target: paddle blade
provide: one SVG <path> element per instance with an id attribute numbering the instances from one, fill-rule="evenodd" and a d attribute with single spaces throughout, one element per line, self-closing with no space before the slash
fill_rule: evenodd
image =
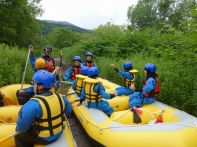
<path id="1" fill-rule="evenodd" d="M 159 123 L 163 123 L 163 119 L 162 115 L 159 115 L 155 122 L 155 124 Z"/>
<path id="2" fill-rule="evenodd" d="M 139 115 L 134 111 L 133 112 L 133 122 L 139 124 L 137 123 L 141 123 L 141 119 Z"/>

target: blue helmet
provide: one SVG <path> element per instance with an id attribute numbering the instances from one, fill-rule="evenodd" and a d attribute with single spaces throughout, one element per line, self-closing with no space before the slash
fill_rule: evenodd
<path id="1" fill-rule="evenodd" d="M 155 73 L 156 71 L 156 65 L 151 63 L 147 63 L 145 66 L 145 70 L 147 70 L 151 72 L 151 73 Z"/>
<path id="2" fill-rule="evenodd" d="M 54 86 L 54 83 L 55 79 L 52 73 L 49 72 L 44 70 L 38 70 L 34 75 L 32 79 L 35 83 L 44 85 L 44 88 L 49 89 Z"/>
<path id="3" fill-rule="evenodd" d="M 81 57 L 79 56 L 74 56 L 73 59 L 73 61 L 80 61 L 81 63 Z"/>
<path id="4" fill-rule="evenodd" d="M 124 69 L 129 69 L 133 68 L 133 66 L 131 62 L 128 61 L 124 63 L 123 66 Z"/>
<path id="5" fill-rule="evenodd" d="M 44 49 L 44 51 L 49 50 L 52 52 L 52 47 L 48 45 L 46 45 Z"/>
<path id="6" fill-rule="evenodd" d="M 91 56 L 92 58 L 93 54 L 91 52 L 87 52 L 86 55 L 87 56 Z"/>
<path id="7" fill-rule="evenodd" d="M 88 75 L 88 70 L 90 69 L 86 66 L 82 66 L 80 72 L 80 74 L 84 75 Z"/>
<path id="8" fill-rule="evenodd" d="M 90 77 L 94 76 L 98 76 L 99 74 L 98 68 L 96 67 L 90 67 L 88 71 L 88 76 Z"/>

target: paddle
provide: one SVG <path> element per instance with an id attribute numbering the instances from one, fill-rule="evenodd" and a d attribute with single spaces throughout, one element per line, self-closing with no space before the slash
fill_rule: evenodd
<path id="1" fill-rule="evenodd" d="M 15 132 L 7 136 L 0 139 L 0 143 L 1 143 L 9 139 L 10 138 L 15 136 L 19 134 L 21 132 L 18 131 L 16 132 Z"/>
<path id="2" fill-rule="evenodd" d="M 29 45 L 28 54 L 26 60 L 26 62 L 23 74 L 22 80 L 21 91 L 23 88 L 25 78 L 27 65 L 29 58 L 30 54 L 30 50 L 32 47 L 32 45 Z"/>
<path id="3" fill-rule="evenodd" d="M 62 71 L 62 50 L 60 53 L 60 82 L 62 78 L 61 79 Z"/>
<path id="4" fill-rule="evenodd" d="M 159 123 L 163 123 L 163 116 L 162 116 L 164 111 L 163 109 L 155 121 L 155 124 Z"/>
<path id="5" fill-rule="evenodd" d="M 136 123 L 141 123 L 142 122 L 140 116 L 143 112 L 141 109 L 134 107 L 135 108 L 131 108 L 131 110 L 133 113 L 133 122 Z"/>
<path id="6" fill-rule="evenodd" d="M 60 81 L 60 88 L 62 95 L 67 95 L 68 90 L 72 85 L 72 83 L 67 81 Z"/>

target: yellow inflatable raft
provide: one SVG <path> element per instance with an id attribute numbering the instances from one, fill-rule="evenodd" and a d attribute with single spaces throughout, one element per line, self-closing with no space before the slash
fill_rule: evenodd
<path id="1" fill-rule="evenodd" d="M 186 113 L 159 102 L 156 102 L 152 104 L 143 106 L 141 109 L 143 114 L 141 115 L 142 123 L 136 125 L 133 121 L 133 112 L 127 109 L 129 108 L 128 104 L 129 96 L 120 96 L 113 99 L 109 100 L 109 104 L 113 107 L 115 111 L 110 118 L 105 114 L 101 111 L 96 109 L 86 107 L 87 105 L 85 101 L 81 106 L 78 102 L 74 101 L 80 98 L 75 94 L 71 94 L 68 98 L 71 103 L 75 102 L 73 105 L 73 109 L 75 114 L 89 136 L 101 144 L 105 146 L 112 147 L 126 147 L 130 146 L 141 147 L 197 147 L 197 118 L 190 115 Z M 115 88 L 119 86 L 115 84 L 103 79 L 99 79 L 103 84 L 107 91 L 107 92 L 111 92 L 115 90 Z M 159 123 L 155 124 L 154 122 L 160 114 L 163 118 L 163 123 Z M 69 89 L 68 93 L 74 93 L 73 89 Z"/>
<path id="2" fill-rule="evenodd" d="M 18 91 L 21 87 L 21 84 L 11 84 L 13 85 L 8 85 L 0 88 L 0 93 L 2 98 L 3 97 L 4 104 L 7 105 L 19 105 L 18 100 L 16 95 L 17 89 Z M 27 88 L 31 86 L 32 85 L 25 84 L 24 83 L 23 88 Z"/>
<path id="3" fill-rule="evenodd" d="M 18 116 L 18 112 L 20 109 L 22 107 L 18 105 L 18 102 L 16 96 L 16 92 L 19 88 L 20 89 L 21 84 L 13 84 L 15 85 L 10 85 L 0 88 L 0 90 L 4 96 L 12 105 L 0 107 L 0 140 L 2 139 L 15 132 L 16 126 L 16 121 Z M 58 140 L 46 146 L 68 147 L 72 147 L 77 146 L 73 137 L 70 129 L 69 124 L 66 120 L 65 123 L 65 127 L 64 132 Z M 15 146 L 14 137 L 10 137 L 10 138 L 2 142 L 0 141 L 0 147 L 11 147 Z M 23 87 L 28 87 L 31 85 L 26 85 Z M 34 145 L 37 147 L 42 146 L 40 145 Z"/>
<path id="4" fill-rule="evenodd" d="M 16 126 L 15 121 L 16 123 L 18 112 L 20 110 L 21 106 L 5 106 L 0 108 L 0 140 L 15 132 Z M 70 129 L 69 124 L 67 121 L 63 124 L 65 124 L 65 127 L 64 132 L 58 140 L 51 144 L 46 146 L 48 146 L 67 147 L 73 147 L 77 146 L 75 142 L 71 132 Z M 3 147 L 13 147 L 15 146 L 14 137 L 10 137 L 10 138 L 4 141 L 0 142 L 0 146 Z M 37 147 L 42 146 L 40 145 L 34 145 Z"/>

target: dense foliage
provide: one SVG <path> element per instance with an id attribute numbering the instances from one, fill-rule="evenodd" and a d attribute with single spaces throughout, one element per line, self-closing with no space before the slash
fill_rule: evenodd
<path id="1" fill-rule="evenodd" d="M 110 68 L 110 64 L 114 63 L 118 68 L 122 70 L 122 64 L 126 61 L 132 61 L 134 67 L 140 71 L 139 74 L 138 86 L 141 87 L 143 80 L 143 71 L 145 63 L 155 63 L 157 66 L 157 70 L 161 83 L 161 95 L 158 100 L 176 108 L 186 111 L 191 114 L 197 116 L 197 78 L 196 74 L 197 68 L 197 44 L 196 40 L 197 36 L 197 17 L 196 0 L 157 0 L 157 4 L 155 0 L 139 0 L 138 4 L 129 8 L 128 11 L 128 18 L 130 22 L 129 27 L 125 26 L 119 26 L 108 23 L 97 28 L 90 33 L 84 33 L 80 34 L 67 29 L 57 28 L 50 32 L 47 37 L 43 36 L 39 38 L 40 46 L 44 43 L 50 43 L 56 48 L 62 48 L 64 55 L 63 59 L 65 59 L 67 64 L 72 64 L 72 56 L 76 55 L 80 55 L 85 59 L 85 51 L 91 51 L 94 55 L 94 59 L 98 66 L 100 71 L 100 76 L 119 84 L 122 84 L 122 78 Z M 1 58 L 0 59 L 1 64 L 0 73 L 0 86 L 13 83 L 17 83 L 21 81 L 21 77 L 27 52 L 21 49 L 13 48 L 2 44 L 0 47 Z M 33 73 L 29 66 L 25 82 L 29 82 Z M 55 49 L 52 55 L 58 57 L 61 51 Z M 37 50 L 40 54 L 41 50 Z"/>
<path id="2" fill-rule="evenodd" d="M 34 18 L 38 15 L 41 14 L 42 11 L 38 4 L 41 0 L 35 0 L 31 1 L 25 0 L 1 0 L 0 3 L 0 37 L 0 43 L 6 43 L 12 45 L 24 46 L 26 45 L 37 37 L 37 31 L 39 27 L 36 19 Z"/>
<path id="3" fill-rule="evenodd" d="M 24 70 L 25 65 L 25 61 L 28 53 L 27 50 L 19 50 L 19 49 L 14 47 L 10 47 L 4 44 L 1 44 L 0 47 L 0 56 L 1 54 L 0 63 L 0 86 L 8 85 L 10 84 L 17 83 L 21 83 L 22 79 L 22 75 Z M 30 66 L 30 64 L 28 64 L 28 68 L 27 68 L 25 81 L 28 83 L 32 82 L 31 81 L 31 78 L 33 74 L 33 72 Z"/>

